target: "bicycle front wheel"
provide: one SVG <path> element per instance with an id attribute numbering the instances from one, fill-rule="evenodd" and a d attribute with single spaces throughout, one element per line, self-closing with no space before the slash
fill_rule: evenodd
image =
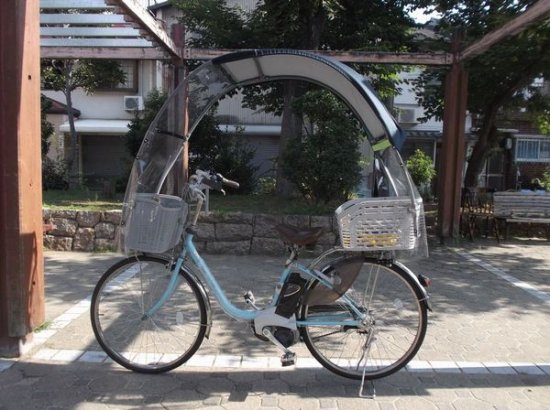
<path id="1" fill-rule="evenodd" d="M 359 273 L 343 297 L 329 297 L 327 302 L 318 299 L 313 305 L 302 305 L 299 315 L 306 325 L 301 330 L 303 338 L 312 355 L 326 368 L 338 375 L 354 379 L 375 379 L 387 376 L 397 371 L 408 363 L 415 355 L 423 342 L 427 325 L 427 303 L 424 299 L 424 295 L 418 284 L 398 266 L 381 264 L 376 260 L 359 261 Z M 345 326 L 345 321 L 358 320 L 358 310 L 363 317 L 361 325 Z M 331 265 L 322 271 L 330 277 L 336 268 Z M 310 289 L 321 286 L 326 295 L 326 288 L 317 282 L 312 282 Z M 352 309 L 345 298 L 351 298 L 358 309 Z M 350 263 L 356 263 L 358 258 L 349 258 Z M 336 323 L 332 326 L 328 325 L 331 320 Z M 346 266 L 345 260 L 338 265 Z M 324 323 L 315 326 L 315 321 Z"/>
<path id="2" fill-rule="evenodd" d="M 112 266 L 100 279 L 93 292 L 91 304 L 91 321 L 94 333 L 100 345 L 114 361 L 131 370 L 144 373 L 160 373 L 176 368 L 189 359 L 199 347 L 207 329 L 207 313 L 206 302 L 199 286 L 190 274 L 183 268 L 179 271 L 177 287 L 167 300 L 154 312 L 150 310 L 160 299 L 170 283 L 172 263 L 156 257 L 138 256 L 128 258 Z"/>

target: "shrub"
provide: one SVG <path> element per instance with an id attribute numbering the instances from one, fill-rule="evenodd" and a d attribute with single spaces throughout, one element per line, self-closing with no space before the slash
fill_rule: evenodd
<path id="1" fill-rule="evenodd" d="M 241 188 L 232 192 L 245 194 L 253 192 L 256 183 L 255 176 L 257 169 L 251 162 L 254 156 L 254 151 L 247 146 L 242 140 L 242 132 L 240 131 L 232 134 L 219 129 L 219 124 L 211 112 L 205 115 L 194 131 L 189 144 L 190 167 L 191 173 L 197 168 L 219 172 L 227 178 L 239 182 Z M 141 145 L 143 139 L 150 125 L 166 100 L 167 96 L 156 90 L 152 90 L 145 99 L 143 112 L 138 112 L 130 123 L 127 135 L 127 147 L 131 155 L 135 157 Z M 117 186 L 117 192 L 123 188 L 120 182 Z"/>
<path id="2" fill-rule="evenodd" d="M 51 101 L 42 95 L 41 96 L 40 102 L 41 104 L 41 153 L 42 157 L 46 156 L 48 152 L 50 147 L 50 143 L 49 138 L 53 135 L 54 131 L 54 127 L 47 119 L 47 111 L 52 105 Z"/>
<path id="3" fill-rule="evenodd" d="M 436 175 L 436 172 L 432 164 L 432 159 L 421 150 L 417 149 L 411 157 L 406 162 L 407 168 L 414 182 L 423 198 L 427 200 L 433 199 L 433 195 L 430 183 Z"/>
<path id="4" fill-rule="evenodd" d="M 198 168 L 205 170 L 212 170 L 240 184 L 239 190 L 225 189 L 229 192 L 239 194 L 248 194 L 254 191 L 256 184 L 256 174 L 258 167 L 252 164 L 255 152 L 247 144 L 242 141 L 242 130 L 238 130 L 234 133 L 226 132 L 219 129 L 219 124 L 212 112 L 205 115 L 192 134 L 189 145 L 190 167 L 191 172 Z"/>
<path id="5" fill-rule="evenodd" d="M 282 156 L 282 164 L 284 176 L 295 185 L 300 193 L 307 199 L 317 202 L 321 201 L 327 203 L 333 200 L 342 201 L 347 200 L 360 181 L 360 153 L 357 145 L 364 136 L 355 117 L 347 107 L 333 94 L 324 90 L 310 91 L 295 101 L 294 109 L 305 118 L 305 135 L 290 140 Z"/>
<path id="6" fill-rule="evenodd" d="M 434 177 L 436 176 L 436 172 L 432 164 L 432 159 L 422 151 L 418 148 L 411 157 L 406 161 L 406 165 L 409 172 L 415 184 L 419 187 L 429 184 Z"/>
<path id="7" fill-rule="evenodd" d="M 55 161 L 45 156 L 42 161 L 42 186 L 44 190 L 53 189 L 51 190 L 68 189 L 69 186 L 68 181 L 68 168 L 67 164 L 63 160 Z"/>
<path id="8" fill-rule="evenodd" d="M 550 168 L 547 168 L 543 173 L 542 177 L 540 178 L 536 178 L 531 181 L 533 185 L 537 185 L 541 187 L 543 189 L 548 192 L 550 192 Z"/>
<path id="9" fill-rule="evenodd" d="M 274 177 L 266 176 L 264 177 L 260 177 L 257 182 L 256 191 L 255 189 L 255 194 L 262 195 L 272 195 L 275 193 L 276 187 L 276 180 Z"/>
<path id="10" fill-rule="evenodd" d="M 151 123 L 166 100 L 167 96 L 163 93 L 153 88 L 148 94 L 144 100 L 144 111 L 136 111 L 134 118 L 130 121 L 128 134 L 126 134 L 127 138 L 126 142 L 127 148 L 132 157 L 136 156 L 145 135 Z"/>
<path id="11" fill-rule="evenodd" d="M 226 136 L 223 143 L 219 147 L 218 151 L 212 155 L 211 161 L 213 170 L 220 173 L 229 179 L 238 182 L 241 186 L 233 193 L 242 194 L 248 194 L 254 191 L 256 184 L 255 173 L 259 170 L 257 166 L 252 165 L 251 161 L 254 157 L 254 151 L 248 147 L 245 143 L 239 141 L 238 136 Z"/>

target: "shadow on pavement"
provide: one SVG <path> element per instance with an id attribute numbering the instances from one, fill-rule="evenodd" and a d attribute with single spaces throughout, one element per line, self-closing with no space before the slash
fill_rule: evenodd
<path id="1" fill-rule="evenodd" d="M 226 408 L 254 408 L 261 406 L 288 408 L 299 408 L 312 400 L 331 400 L 337 402 L 339 408 L 357 408 L 368 405 L 369 401 L 357 397 L 359 382 L 335 376 L 323 369 L 302 369 L 278 371 L 243 370 L 237 371 L 199 371 L 189 368 L 182 368 L 161 375 L 146 375 L 134 373 L 106 365 L 74 363 L 62 364 L 50 364 L 20 362 L 0 374 L 0 409 L 77 408 L 81 404 L 90 402 L 116 408 L 141 408 L 148 404 L 160 404 L 168 408 L 197 408 L 222 405 Z M 392 376 L 375 382 L 377 402 L 419 399 L 437 402 L 450 395 L 459 399 L 461 391 L 468 389 L 505 397 L 504 393 L 498 393 L 495 389 L 503 388 L 505 392 L 522 391 L 533 405 L 544 400 L 541 389 L 550 384 L 550 376 L 506 375 L 476 375 L 441 373 L 418 373 L 400 372 Z"/>

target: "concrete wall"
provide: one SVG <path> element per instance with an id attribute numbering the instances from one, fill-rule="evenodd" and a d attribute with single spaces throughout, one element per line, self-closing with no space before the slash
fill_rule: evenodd
<path id="1" fill-rule="evenodd" d="M 73 107 L 81 111 L 80 119 L 124 119 L 131 120 L 134 116 L 134 112 L 124 110 L 124 96 L 134 96 L 141 95 L 144 99 L 153 88 L 158 88 L 159 67 L 155 61 L 138 61 L 135 75 L 137 75 L 137 90 L 97 90 L 91 94 L 87 94 L 83 89 L 79 88 L 73 91 L 72 95 Z M 65 104 L 66 100 L 63 94 L 59 91 L 47 90 L 42 90 L 42 93 L 48 97 Z"/>
<path id="2" fill-rule="evenodd" d="M 423 109 L 416 100 L 416 94 L 415 94 L 412 83 L 403 83 L 399 85 L 402 91 L 394 97 L 394 106 L 398 109 L 411 109 L 415 110 L 415 120 L 412 122 L 401 123 L 401 125 L 404 129 L 412 131 L 442 131 L 443 126 L 442 121 L 438 121 L 433 118 L 424 123 L 420 123 L 416 121 L 416 118 L 425 116 L 425 114 Z M 421 73 L 421 69 L 415 69 L 408 72 L 401 72 L 399 75 L 400 79 L 412 82 L 418 78 Z"/>

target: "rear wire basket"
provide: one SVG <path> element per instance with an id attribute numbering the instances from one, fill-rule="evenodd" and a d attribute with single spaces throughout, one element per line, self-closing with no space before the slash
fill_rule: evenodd
<path id="1" fill-rule="evenodd" d="M 410 197 L 383 197 L 381 198 L 365 198 L 348 201 L 340 206 L 335 212 L 338 223 L 341 242 L 342 247 L 349 250 L 366 251 L 395 250 L 409 250 L 414 249 L 417 243 L 419 228 L 419 216 L 420 209 L 413 205 Z"/>
<path id="2" fill-rule="evenodd" d="M 133 202 L 130 215 L 126 223 L 125 248 L 128 250 L 153 253 L 162 253 L 167 251 L 174 247 L 180 240 L 186 222 L 188 211 L 188 205 L 182 198 L 175 196 L 161 194 L 145 193 L 137 193 Z"/>

